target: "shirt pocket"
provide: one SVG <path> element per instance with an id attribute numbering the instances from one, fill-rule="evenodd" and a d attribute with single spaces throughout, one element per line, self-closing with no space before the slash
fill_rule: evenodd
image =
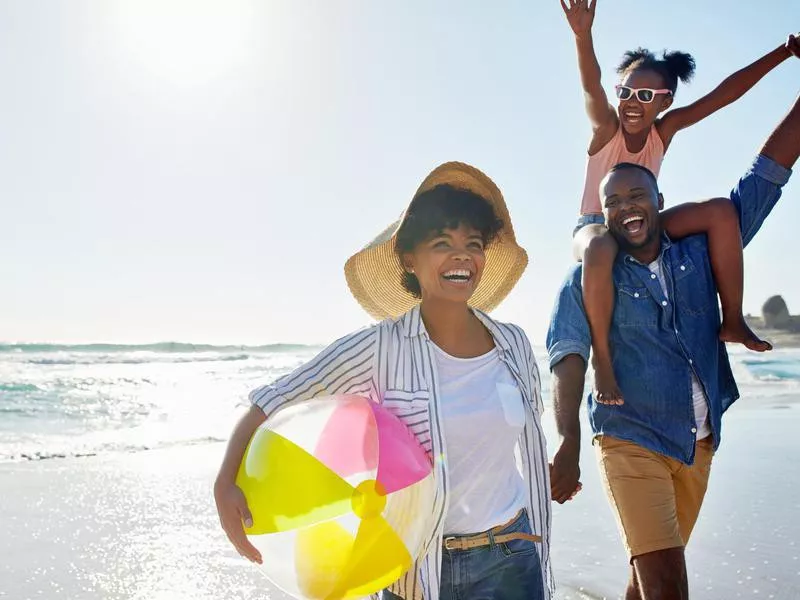
<path id="1" fill-rule="evenodd" d="M 517 385 L 497 381 L 496 386 L 497 393 L 500 400 L 506 423 L 515 428 L 522 428 L 525 423 L 525 416 L 522 393 Z"/>
<path id="2" fill-rule="evenodd" d="M 716 307 L 716 290 L 708 288 L 709 282 L 702 275 L 701 270 L 696 268 L 693 261 L 687 256 L 683 256 L 676 264 L 672 271 L 674 279 L 678 306 L 681 311 L 692 316 L 704 316 L 712 307 Z"/>
<path id="3" fill-rule="evenodd" d="M 429 408 L 430 396 L 428 390 L 411 391 L 392 389 L 387 389 L 383 395 L 382 406 L 398 418 L 411 432 L 425 451 L 429 453 L 432 451 L 430 425 Z"/>
<path id="4" fill-rule="evenodd" d="M 614 313 L 614 320 L 620 327 L 657 327 L 658 313 L 652 298 L 647 288 L 643 286 L 617 285 L 617 295 Z"/>

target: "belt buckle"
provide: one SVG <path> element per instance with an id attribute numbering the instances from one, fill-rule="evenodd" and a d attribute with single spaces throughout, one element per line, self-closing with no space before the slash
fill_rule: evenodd
<path id="1" fill-rule="evenodd" d="M 451 551 L 455 550 L 455 548 L 450 546 L 450 543 L 456 540 L 456 537 L 450 537 L 444 538 L 444 548 L 449 551 Z"/>

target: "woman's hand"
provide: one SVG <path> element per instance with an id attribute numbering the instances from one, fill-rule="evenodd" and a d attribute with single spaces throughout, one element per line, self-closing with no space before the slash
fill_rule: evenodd
<path id="1" fill-rule="evenodd" d="M 238 421 L 230 438 L 214 487 L 214 496 L 221 525 L 230 541 L 241 555 L 254 562 L 261 564 L 262 560 L 260 553 L 248 540 L 244 532 L 243 521 L 248 527 L 252 526 L 252 517 L 242 490 L 235 484 L 236 476 L 244 455 L 246 448 L 254 433 L 265 420 L 265 414 L 256 406 L 251 406 L 245 414 Z"/>
<path id="2" fill-rule="evenodd" d="M 580 37 L 589 33 L 592 28 L 597 0 L 560 0 L 561 4 L 570 26 L 576 36 Z"/>
<path id="3" fill-rule="evenodd" d="M 243 524 L 248 527 L 253 526 L 252 517 L 242 490 L 234 483 L 218 482 L 214 485 L 214 496 L 221 525 L 231 543 L 242 556 L 253 562 L 262 564 L 262 557 L 258 550 L 250 543 L 245 534 Z"/>

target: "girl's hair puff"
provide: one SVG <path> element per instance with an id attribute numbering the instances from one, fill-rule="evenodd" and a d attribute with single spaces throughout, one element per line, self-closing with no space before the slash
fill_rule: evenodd
<path id="1" fill-rule="evenodd" d="M 646 48 L 639 48 L 625 52 L 622 59 L 617 68 L 617 73 L 623 76 L 635 70 L 644 69 L 656 72 L 664 79 L 665 86 L 675 94 L 679 80 L 684 83 L 688 83 L 694 75 L 696 66 L 694 58 L 688 53 L 677 51 L 663 52 L 661 58 L 657 58 L 655 54 Z"/>

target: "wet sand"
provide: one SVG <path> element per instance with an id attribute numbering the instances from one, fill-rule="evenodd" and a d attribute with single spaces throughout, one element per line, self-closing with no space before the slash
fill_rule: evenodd
<path id="1" fill-rule="evenodd" d="M 220 443 L 200 446 L 127 454 L 0 465 L 0 597 L 16 600 L 33 598 L 179 600 L 283 598 L 253 566 L 237 556 L 219 529 L 210 487 L 223 448 Z M 773 403 L 738 403 L 726 416 L 724 445 L 715 458 L 709 492 L 688 551 L 691 597 L 700 600 L 744 598 L 800 599 L 800 472 L 795 463 L 800 454 L 800 398 L 784 397 Z M 554 518 L 554 566 L 559 588 L 557 599 L 620 598 L 627 575 L 627 566 L 612 515 L 600 486 L 592 449 L 587 439 L 583 446 L 583 492 L 568 506 L 556 506 Z"/>

